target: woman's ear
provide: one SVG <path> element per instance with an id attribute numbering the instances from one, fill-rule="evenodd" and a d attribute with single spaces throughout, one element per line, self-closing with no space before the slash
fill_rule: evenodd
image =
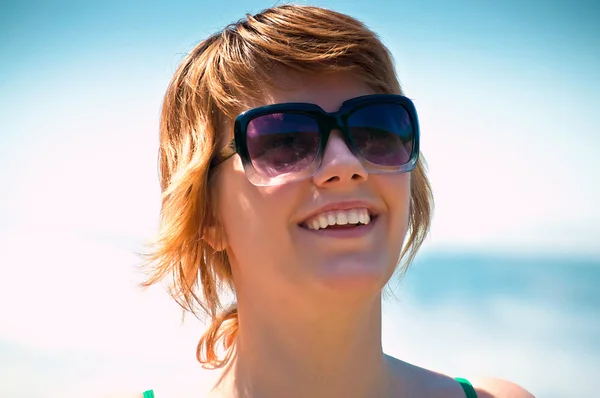
<path id="1" fill-rule="evenodd" d="M 206 227 L 202 235 L 202 239 L 210 245 L 213 250 L 217 252 L 225 250 L 227 245 L 226 240 L 223 235 L 225 235 L 215 226 Z"/>

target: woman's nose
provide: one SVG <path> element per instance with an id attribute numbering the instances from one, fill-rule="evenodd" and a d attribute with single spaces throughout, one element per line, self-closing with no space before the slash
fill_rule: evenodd
<path id="1" fill-rule="evenodd" d="M 329 137 L 320 167 L 315 174 L 313 178 L 315 184 L 321 186 L 336 184 L 355 183 L 363 182 L 367 180 L 368 174 L 361 162 L 352 152 L 338 130 L 334 130 Z"/>

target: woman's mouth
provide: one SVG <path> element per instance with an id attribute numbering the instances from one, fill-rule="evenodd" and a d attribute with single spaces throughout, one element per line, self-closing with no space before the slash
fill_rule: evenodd
<path id="1" fill-rule="evenodd" d="M 326 229 L 344 229 L 355 228 L 362 225 L 368 225 L 374 217 L 367 208 L 352 208 L 354 209 L 338 210 L 331 210 L 316 215 L 308 219 L 300 224 L 301 227 L 316 231 Z"/>

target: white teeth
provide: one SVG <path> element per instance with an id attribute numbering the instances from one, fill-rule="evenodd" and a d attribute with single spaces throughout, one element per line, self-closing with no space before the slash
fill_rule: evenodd
<path id="1" fill-rule="evenodd" d="M 328 221 L 328 225 L 335 225 L 336 223 L 336 216 L 332 213 L 328 213 L 327 215 Z"/>
<path id="2" fill-rule="evenodd" d="M 354 209 L 353 209 L 348 212 L 348 223 L 352 224 L 356 224 L 359 223 L 359 219 L 358 210 Z"/>
<path id="3" fill-rule="evenodd" d="M 327 228 L 328 226 L 354 224 L 362 224 L 366 225 L 370 223 L 371 219 L 369 212 L 366 208 L 355 208 L 357 209 L 339 210 L 329 211 L 318 215 L 312 218 L 305 223 L 309 229 L 316 230 Z"/>
<path id="4" fill-rule="evenodd" d="M 371 219 L 371 218 L 367 211 L 366 213 L 362 214 L 362 216 L 361 223 L 367 225 L 370 223 Z"/>
<path id="5" fill-rule="evenodd" d="M 312 229 L 317 230 L 320 228 L 320 224 L 318 219 L 313 219 L 310 225 L 311 228 L 312 226 Z"/>
<path id="6" fill-rule="evenodd" d="M 362 224 L 366 225 L 370 223 L 370 217 L 368 212 L 359 212 L 359 222 Z"/>
<path id="7" fill-rule="evenodd" d="M 319 222 L 320 228 L 325 228 L 329 225 L 328 218 L 324 215 L 319 215 L 318 220 L 319 218 Z"/>
<path id="8" fill-rule="evenodd" d="M 342 211 L 338 211 L 336 215 L 336 224 L 339 225 L 346 225 L 348 222 L 348 218 L 347 213 Z"/>

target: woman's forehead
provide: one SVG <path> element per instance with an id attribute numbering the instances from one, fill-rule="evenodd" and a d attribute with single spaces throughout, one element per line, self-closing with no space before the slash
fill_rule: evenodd
<path id="1" fill-rule="evenodd" d="M 363 80 L 349 73 L 333 73 L 314 75 L 290 73 L 288 74 L 278 74 L 268 87 L 262 90 L 260 97 L 250 98 L 244 101 L 244 111 L 262 106 L 283 103 L 297 102 L 302 103 L 310 103 L 318 105 L 326 111 L 331 112 L 338 110 L 344 101 L 358 96 L 376 93 L 374 89 Z"/>

